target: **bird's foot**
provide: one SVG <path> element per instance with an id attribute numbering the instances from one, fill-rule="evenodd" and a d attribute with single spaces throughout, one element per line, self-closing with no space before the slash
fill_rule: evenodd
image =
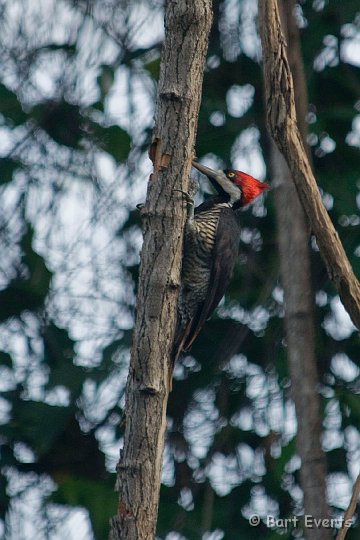
<path id="1" fill-rule="evenodd" d="M 189 206 L 193 206 L 194 205 L 194 201 L 190 194 L 182 190 L 178 189 L 174 189 L 173 191 L 181 193 L 183 195 L 186 202 Z"/>
<path id="2" fill-rule="evenodd" d="M 190 194 L 182 190 L 176 189 L 172 191 L 180 192 L 183 196 L 186 202 L 188 208 L 187 211 L 188 216 L 187 217 L 187 221 L 189 225 L 192 221 L 194 216 L 194 200 L 190 195 Z"/>

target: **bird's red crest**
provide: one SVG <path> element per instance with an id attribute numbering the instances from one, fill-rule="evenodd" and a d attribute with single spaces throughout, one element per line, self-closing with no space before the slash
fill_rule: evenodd
<path id="1" fill-rule="evenodd" d="M 271 188 L 268 184 L 261 182 L 250 175 L 240 171 L 233 171 L 235 174 L 233 181 L 241 188 L 242 194 L 241 202 L 243 206 L 248 204 L 252 202 L 255 198 L 262 194 L 266 190 Z"/>

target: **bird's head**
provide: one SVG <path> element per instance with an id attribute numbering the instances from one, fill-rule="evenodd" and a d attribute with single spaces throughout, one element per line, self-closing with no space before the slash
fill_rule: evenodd
<path id="1" fill-rule="evenodd" d="M 197 162 L 193 162 L 193 166 L 208 177 L 214 187 L 220 195 L 227 195 L 231 204 L 238 206 L 244 206 L 252 202 L 257 197 L 266 190 L 270 188 L 268 184 L 261 182 L 250 175 L 243 172 L 231 169 L 216 171 Z"/>

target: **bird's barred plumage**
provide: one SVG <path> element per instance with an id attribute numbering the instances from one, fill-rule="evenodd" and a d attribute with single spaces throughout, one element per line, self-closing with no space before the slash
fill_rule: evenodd
<path id="1" fill-rule="evenodd" d="M 181 287 L 178 306 L 178 315 L 171 360 L 172 368 L 181 351 L 189 350 L 202 328 L 205 322 L 211 315 L 223 296 L 232 275 L 238 253 L 240 229 L 234 210 L 249 203 L 264 190 L 269 187 L 245 173 L 229 169 L 225 171 L 216 171 L 194 162 L 193 166 L 208 176 L 209 179 L 219 194 L 207 200 L 195 210 L 195 214 L 188 219 L 185 232 Z"/>
<path id="2" fill-rule="evenodd" d="M 178 317 L 174 345 L 172 362 L 174 363 L 181 351 L 188 351 L 201 330 L 205 322 L 211 315 L 224 294 L 232 273 L 238 253 L 239 235 L 240 229 L 231 204 L 218 197 L 211 199 L 196 209 L 194 219 L 187 224 L 184 242 L 184 254 L 182 272 L 182 282 L 178 307 Z"/>
<path id="3" fill-rule="evenodd" d="M 206 295 L 211 273 L 211 262 L 218 224 L 221 212 L 223 208 L 231 208 L 230 203 L 220 203 L 210 209 L 196 213 L 192 222 L 188 223 L 185 231 L 184 252 L 182 275 L 182 285 L 179 300 L 178 310 L 182 325 L 184 325 L 188 319 L 194 316 L 199 303 L 204 301 Z"/>

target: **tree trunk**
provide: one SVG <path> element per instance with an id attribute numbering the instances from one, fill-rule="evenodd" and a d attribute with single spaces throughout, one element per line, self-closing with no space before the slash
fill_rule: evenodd
<path id="1" fill-rule="evenodd" d="M 304 513 L 319 519 L 330 517 L 326 499 L 326 458 L 321 446 L 321 421 L 319 397 L 317 389 L 318 379 L 316 366 L 313 309 L 313 297 L 311 283 L 308 225 L 286 162 L 273 142 L 271 146 L 272 175 L 275 185 L 274 195 L 277 223 L 281 278 L 284 291 L 285 315 L 285 325 L 287 340 L 287 350 L 291 383 L 292 397 L 295 404 L 298 427 L 296 440 L 298 453 L 301 459 L 300 481 L 304 496 Z M 307 130 L 305 119 L 308 106 L 307 99 L 306 85 L 300 47 L 299 33 L 293 14 L 295 0 L 280 0 L 283 25 L 287 35 L 289 60 L 294 80 L 296 111 L 301 135 L 306 140 Z M 331 529 L 307 528 L 304 533 L 308 540 L 326 540 L 331 538 Z"/>
<path id="2" fill-rule="evenodd" d="M 181 194 L 175 190 L 187 191 L 195 140 L 204 64 L 212 17 L 211 0 L 174 0 L 166 4 L 165 25 L 165 41 L 162 55 L 155 126 L 150 154 L 154 164 L 154 171 L 149 180 L 146 204 L 142 211 L 144 236 L 144 243 L 142 248 L 136 321 L 126 395 L 126 422 L 123 448 L 117 470 L 117 488 L 119 492 L 118 514 L 111 521 L 110 540 L 151 540 L 155 535 L 166 421 L 166 409 L 169 390 L 169 361 L 176 321 L 176 309 L 179 290 L 184 226 L 186 215 L 186 205 Z"/>
<path id="3" fill-rule="evenodd" d="M 295 103 L 292 77 L 288 63 L 285 40 L 281 28 L 278 7 L 276 0 L 259 0 L 259 19 L 263 53 L 265 90 L 268 126 L 272 136 L 287 162 L 301 202 L 316 240 L 330 278 L 336 287 L 343 305 L 349 314 L 354 324 L 360 329 L 360 285 L 354 274 L 338 235 L 325 208 L 301 139 L 296 119 Z"/>
<path id="4" fill-rule="evenodd" d="M 326 502 L 326 459 L 320 443 L 321 429 L 320 405 L 317 388 L 318 378 L 316 366 L 314 328 L 310 282 L 310 267 L 307 225 L 286 163 L 277 148 L 273 144 L 272 159 L 272 175 L 276 182 L 274 193 L 276 212 L 277 216 L 281 279 L 284 291 L 285 315 L 285 324 L 287 343 L 287 352 L 291 382 L 291 394 L 295 404 L 297 421 L 297 451 L 301 459 L 300 482 L 304 497 L 304 513 L 319 518 L 328 518 L 328 508 Z M 304 535 L 310 540 L 325 540 L 332 537 L 330 529 L 307 528 Z"/>

